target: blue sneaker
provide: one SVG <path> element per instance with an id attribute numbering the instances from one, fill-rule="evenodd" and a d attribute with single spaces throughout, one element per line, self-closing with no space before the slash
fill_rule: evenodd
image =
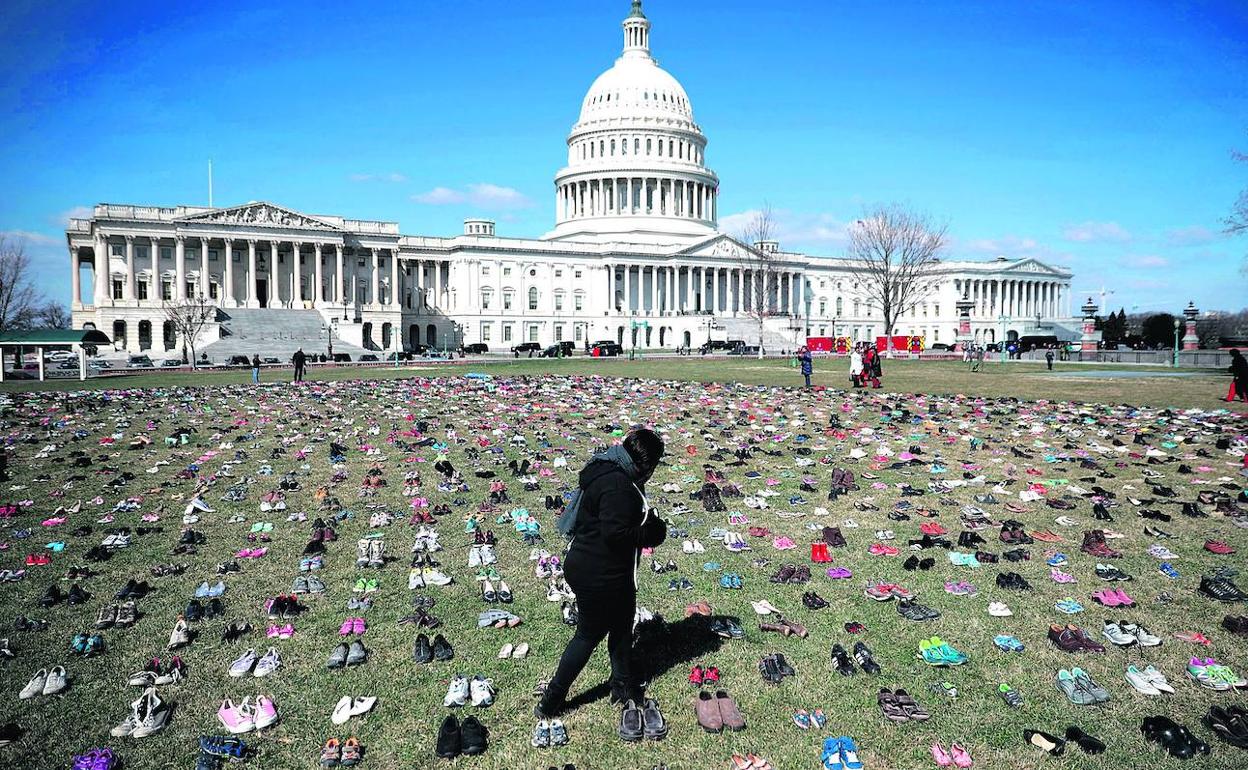
<path id="1" fill-rule="evenodd" d="M 843 770 L 844 767 L 841 760 L 841 744 L 839 738 L 829 737 L 824 741 L 821 757 L 821 765 L 824 770 Z"/>
<path id="2" fill-rule="evenodd" d="M 1050 566 L 1055 567 L 1063 565 L 1067 563 L 1067 558 L 1065 554 L 1057 552 L 1045 562 Z"/>
<path id="3" fill-rule="evenodd" d="M 1178 571 L 1168 562 L 1163 562 L 1158 566 L 1158 571 L 1165 576 L 1173 580 L 1179 579 L 1180 575 Z"/>
<path id="4" fill-rule="evenodd" d="M 727 589 L 733 588 L 732 575 L 728 573 L 725 573 L 721 575 L 719 583 L 720 587 Z"/>
<path id="5" fill-rule="evenodd" d="M 857 746 L 851 737 L 845 736 L 839 737 L 841 754 L 845 770 L 862 770 L 863 764 L 859 759 L 857 753 Z"/>

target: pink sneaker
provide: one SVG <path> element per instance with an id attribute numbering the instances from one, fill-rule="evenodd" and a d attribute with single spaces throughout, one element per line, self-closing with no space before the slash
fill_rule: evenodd
<path id="1" fill-rule="evenodd" d="M 277 638 L 280 636 L 281 630 L 277 625 L 271 625 L 267 627 L 266 636 L 269 638 Z"/>
<path id="2" fill-rule="evenodd" d="M 218 718 L 223 727 L 232 734 L 242 734 L 255 729 L 255 720 L 250 708 L 246 699 L 237 706 L 227 697 L 223 702 L 217 713 Z"/>
<path id="3" fill-rule="evenodd" d="M 295 630 L 292 624 L 287 624 L 279 629 L 279 638 L 284 639 L 289 639 L 294 636 Z"/>
<path id="4" fill-rule="evenodd" d="M 254 719 L 254 725 L 256 729 L 262 729 L 271 725 L 278 721 L 278 714 L 273 700 L 269 696 L 261 695 L 257 695 Z"/>
<path id="5" fill-rule="evenodd" d="M 353 619 L 353 630 L 355 634 L 360 635 L 364 634 L 366 630 L 366 624 L 364 618 L 358 617 Z"/>
<path id="6" fill-rule="evenodd" d="M 973 760 L 965 748 L 956 743 L 951 744 L 951 751 L 953 763 L 960 768 L 970 768 L 973 764 Z"/>
<path id="7" fill-rule="evenodd" d="M 351 635 L 354 629 L 354 618 L 348 618 L 343 621 L 338 633 L 343 636 Z"/>
<path id="8" fill-rule="evenodd" d="M 235 558 L 250 558 L 252 553 L 252 549 L 248 548 L 244 548 L 235 553 Z"/>
<path id="9" fill-rule="evenodd" d="M 1134 600 L 1120 588 L 1115 588 L 1113 592 L 1121 605 L 1124 606 L 1134 606 L 1135 604 Z"/>
<path id="10" fill-rule="evenodd" d="M 930 747 L 931 754 L 937 765 L 943 767 L 950 766 L 953 762 L 951 755 L 943 748 L 939 742 L 934 742 Z"/>

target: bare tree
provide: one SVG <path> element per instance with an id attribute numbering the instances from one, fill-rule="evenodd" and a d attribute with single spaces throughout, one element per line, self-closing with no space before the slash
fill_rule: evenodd
<path id="1" fill-rule="evenodd" d="M 30 260 L 25 250 L 24 239 L 12 240 L 0 235 L 0 332 L 31 328 L 35 324 L 44 299 L 33 284 L 30 272 Z"/>
<path id="2" fill-rule="evenodd" d="M 203 295 L 174 302 L 163 302 L 162 307 L 166 317 L 182 344 L 183 360 L 187 364 L 187 347 L 191 350 L 189 362 L 193 369 L 196 365 L 196 343 L 205 326 L 216 318 L 216 309 Z"/>
<path id="3" fill-rule="evenodd" d="M 1232 236 L 1248 234 L 1248 189 L 1241 191 L 1230 213 L 1224 220 L 1225 227 L 1224 232 Z M 1232 157 L 1241 162 L 1248 162 L 1248 155 L 1236 151 Z M 1247 255 L 1241 271 L 1248 275 L 1248 257 Z"/>
<path id="4" fill-rule="evenodd" d="M 69 329 L 72 325 L 72 316 L 64 306 L 54 301 L 49 301 L 39 309 L 36 315 L 38 327 L 46 329 Z"/>
<path id="5" fill-rule="evenodd" d="M 776 300 L 771 291 L 778 286 L 778 255 L 769 249 L 769 242 L 774 240 L 775 224 L 773 212 L 769 204 L 765 204 L 744 224 L 737 238 L 749 248 L 740 258 L 743 279 L 748 270 L 751 280 L 750 286 L 741 292 L 749 307 L 741 308 L 745 314 L 756 322 L 758 331 L 758 357 L 763 358 L 765 326 L 767 319 L 776 313 Z"/>
<path id="6" fill-rule="evenodd" d="M 897 204 L 875 206 L 865 211 L 863 217 L 849 228 L 848 256 L 862 272 L 859 293 L 866 298 L 869 307 L 878 303 L 883 314 L 886 342 L 886 353 L 892 350 L 892 337 L 898 320 L 932 292 L 937 284 L 936 268 L 947 239 L 947 226 L 933 224 L 927 216 L 907 209 Z"/>

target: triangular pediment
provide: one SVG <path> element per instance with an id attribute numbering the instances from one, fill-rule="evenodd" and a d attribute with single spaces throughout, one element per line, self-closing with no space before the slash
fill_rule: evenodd
<path id="1" fill-rule="evenodd" d="M 289 209 L 265 202 L 253 202 L 240 206 L 191 215 L 177 221 L 187 223 L 219 224 L 260 227 L 306 229 L 330 232 L 342 232 L 342 229 L 324 221 Z"/>
<path id="2" fill-rule="evenodd" d="M 720 234 L 677 251 L 677 256 L 718 258 L 736 261 L 748 260 L 755 254 L 755 250 L 729 235 Z"/>
<path id="3" fill-rule="evenodd" d="M 1065 277 L 1066 273 L 1061 270 L 1041 262 L 1033 258 L 1023 258 L 1012 264 L 1006 269 L 1011 272 L 1030 273 L 1058 277 Z"/>

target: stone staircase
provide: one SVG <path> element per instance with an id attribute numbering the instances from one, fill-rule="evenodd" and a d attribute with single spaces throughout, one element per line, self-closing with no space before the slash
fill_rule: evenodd
<path id="1" fill-rule="evenodd" d="M 747 345 L 759 345 L 759 332 L 757 320 L 747 317 L 716 316 L 716 324 L 722 328 L 714 331 L 714 339 L 743 339 Z M 795 350 L 794 333 L 789 327 L 792 319 L 784 317 L 773 317 L 765 321 L 762 346 L 767 353 L 778 353 L 782 350 Z M 804 329 L 798 333 L 798 345 L 803 342 Z"/>
<path id="2" fill-rule="evenodd" d="M 332 327 L 319 311 L 312 310 L 231 308 L 218 310 L 219 339 L 201 349 L 214 361 L 223 361 L 234 355 L 247 355 L 274 356 L 286 362 L 301 347 L 306 354 L 326 353 Z M 349 353 L 355 361 L 366 350 L 342 341 L 335 336 L 333 340 L 334 353 Z"/>

